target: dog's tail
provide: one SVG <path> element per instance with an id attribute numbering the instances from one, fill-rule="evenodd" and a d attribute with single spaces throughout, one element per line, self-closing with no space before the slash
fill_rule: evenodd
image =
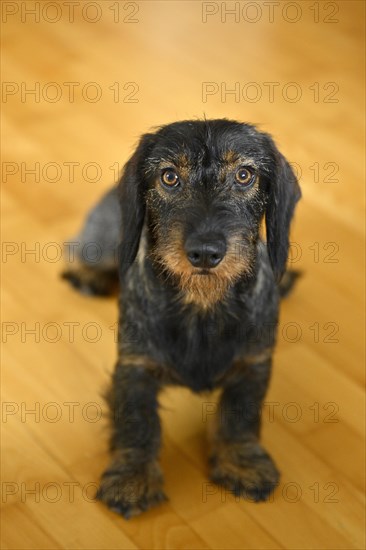
<path id="1" fill-rule="evenodd" d="M 285 271 L 285 272 L 279 284 L 279 289 L 281 298 L 286 298 L 292 290 L 297 281 L 298 278 L 302 276 L 302 271 L 289 269 Z"/>

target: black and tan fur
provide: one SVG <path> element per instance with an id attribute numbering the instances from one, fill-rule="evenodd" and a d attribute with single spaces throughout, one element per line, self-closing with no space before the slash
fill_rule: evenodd
<path id="1" fill-rule="evenodd" d="M 290 223 L 300 190 L 292 169 L 269 136 L 250 125 L 222 119 L 173 123 L 143 136 L 126 166 L 118 187 L 107 193 L 89 216 L 79 237 L 78 268 L 72 267 L 63 275 L 82 292 L 105 295 L 111 291 L 118 269 L 120 282 L 118 359 L 108 397 L 112 422 L 111 448 L 113 461 L 102 477 L 97 497 L 127 518 L 165 500 L 162 474 L 158 463 L 161 435 L 157 395 L 163 386 L 169 384 L 185 385 L 195 392 L 221 388 L 221 396 L 209 462 L 211 479 L 236 494 L 258 500 L 266 500 L 278 483 L 279 473 L 272 459 L 259 443 L 260 409 L 270 378 L 272 352 L 275 344 L 280 294 L 287 292 L 294 279 L 288 271 L 281 285 L 288 253 Z M 98 259 L 88 257 L 85 251 L 87 243 L 98 243 Z M 178 177 L 178 185 L 171 187 L 163 181 L 167 170 Z M 250 175 L 250 185 L 242 185 L 237 172 Z M 266 225 L 266 244 L 259 238 L 263 218 Z"/>

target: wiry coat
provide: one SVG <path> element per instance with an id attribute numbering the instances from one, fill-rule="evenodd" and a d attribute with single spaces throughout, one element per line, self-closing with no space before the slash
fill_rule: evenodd
<path id="1" fill-rule="evenodd" d="M 285 270 L 288 251 L 290 222 L 300 191 L 291 167 L 278 151 L 271 138 L 250 125 L 226 120 L 188 121 L 170 124 L 142 137 L 136 151 L 126 165 L 118 189 L 112 189 L 90 214 L 78 240 L 79 267 L 64 274 L 75 286 L 93 293 L 107 293 L 118 268 L 120 283 L 119 357 L 108 398 L 113 418 L 112 447 L 114 453 L 111 467 L 105 472 L 98 495 L 110 506 L 128 517 L 164 499 L 161 473 L 157 461 L 160 443 L 160 428 L 157 395 L 164 384 L 180 384 L 199 391 L 222 387 L 220 407 L 210 460 L 212 479 L 235 493 L 261 500 L 267 498 L 278 481 L 278 472 L 272 460 L 259 443 L 260 407 L 269 382 L 272 351 L 275 343 L 281 278 Z M 203 243 L 212 262 L 209 268 L 203 263 L 197 243 Z M 98 244 L 97 260 L 86 255 L 87 243 Z M 266 224 L 267 244 L 261 240 L 260 230 L 263 217 Z"/>

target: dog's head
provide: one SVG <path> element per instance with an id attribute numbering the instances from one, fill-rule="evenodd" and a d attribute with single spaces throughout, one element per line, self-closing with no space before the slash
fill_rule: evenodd
<path id="1" fill-rule="evenodd" d="M 301 194 L 296 178 L 289 164 L 280 153 L 269 135 L 260 132 L 250 125 L 222 119 L 223 120 L 188 121 L 173 123 L 160 128 L 155 134 L 147 134 L 142 137 L 135 152 L 126 165 L 120 184 L 122 215 L 122 239 L 120 263 L 121 275 L 124 276 L 137 254 L 144 220 L 148 229 L 147 250 L 155 264 L 165 273 L 170 275 L 183 292 L 187 301 L 198 302 L 206 307 L 223 297 L 228 287 L 241 277 L 250 275 L 254 264 L 261 221 L 265 215 L 268 253 L 276 279 L 280 279 L 285 269 L 289 244 L 289 228 L 295 205 Z"/>

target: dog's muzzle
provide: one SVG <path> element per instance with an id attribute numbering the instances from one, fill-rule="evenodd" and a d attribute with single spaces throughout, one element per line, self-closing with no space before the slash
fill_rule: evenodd
<path id="1" fill-rule="evenodd" d="M 226 243 L 224 238 L 220 235 L 209 233 L 211 234 L 199 235 L 194 235 L 190 236 L 186 239 L 184 248 L 188 259 L 193 266 L 197 268 L 201 268 L 210 269 L 216 267 L 223 259 L 226 253 Z"/>

